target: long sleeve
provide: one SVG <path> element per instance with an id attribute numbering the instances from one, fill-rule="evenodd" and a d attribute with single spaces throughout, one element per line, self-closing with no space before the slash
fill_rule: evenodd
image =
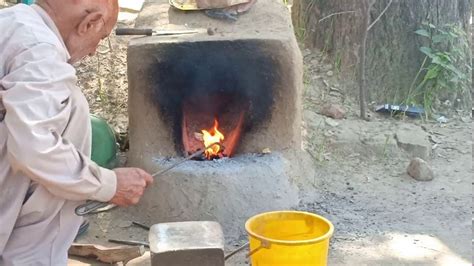
<path id="1" fill-rule="evenodd" d="M 54 195 L 70 200 L 81 200 L 90 199 L 102 201 L 109 201 L 115 193 L 116 187 L 116 176 L 113 171 L 100 167 L 96 164 L 79 148 L 73 145 L 82 139 L 90 140 L 90 135 L 89 125 L 72 125 L 71 115 L 87 116 L 82 122 L 89 121 L 88 108 L 79 114 L 75 108 L 73 93 L 80 91 L 76 86 L 75 69 L 67 63 L 57 46 L 49 43 L 37 43 L 32 46 L 21 49 L 6 64 L 8 74 L 0 80 L 0 84 L 5 90 L 0 93 L 0 98 L 6 110 L 5 120 L 7 131 L 7 153 L 12 169 L 23 173 L 31 179 L 43 186 Z"/>

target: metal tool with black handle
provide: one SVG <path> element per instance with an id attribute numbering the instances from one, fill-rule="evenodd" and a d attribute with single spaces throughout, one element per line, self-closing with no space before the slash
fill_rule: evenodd
<path id="1" fill-rule="evenodd" d="M 155 36 L 176 35 L 188 34 L 192 34 L 202 32 L 198 30 L 161 30 L 157 31 L 150 28 L 118 28 L 115 30 L 115 34 L 119 36 L 122 35 L 126 35 Z"/>
<path id="2" fill-rule="evenodd" d="M 111 204 L 112 203 L 107 202 L 93 201 L 89 201 L 76 207 L 75 211 L 76 215 L 81 216 L 88 214 L 96 210 L 107 206 Z M 203 154 L 206 150 L 215 145 L 219 145 L 223 151 L 224 147 L 223 145 L 219 143 L 213 143 L 202 150 L 198 151 L 179 161 L 166 168 L 155 173 L 150 176 L 155 177 L 156 177 L 163 174 L 181 164 L 185 162 Z"/>

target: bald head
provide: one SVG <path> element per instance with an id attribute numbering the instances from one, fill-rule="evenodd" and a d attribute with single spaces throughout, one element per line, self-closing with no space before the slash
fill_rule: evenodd
<path id="1" fill-rule="evenodd" d="M 79 60 L 89 54 L 94 53 L 100 40 L 108 36 L 116 23 L 119 10 L 118 4 L 118 0 L 37 0 L 37 4 L 47 12 L 56 25 L 71 56 L 72 62 Z"/>
<path id="2" fill-rule="evenodd" d="M 87 13 L 98 12 L 103 13 L 105 21 L 115 21 L 117 17 L 118 11 L 119 9 L 117 0 L 37 0 L 36 3 L 46 10 L 53 19 L 58 19 L 62 22 L 65 21 L 74 22 L 78 23 Z"/>

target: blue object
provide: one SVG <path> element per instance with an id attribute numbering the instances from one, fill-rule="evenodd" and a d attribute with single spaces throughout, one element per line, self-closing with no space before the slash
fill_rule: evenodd
<path id="1" fill-rule="evenodd" d="M 408 116 L 413 117 L 419 117 L 423 115 L 424 115 L 425 111 L 422 107 L 413 106 L 401 105 L 384 104 L 376 107 L 375 110 L 376 112 L 389 113 L 404 113 Z"/>
<path id="2" fill-rule="evenodd" d="M 21 0 L 21 3 L 29 5 L 34 4 L 35 0 Z"/>

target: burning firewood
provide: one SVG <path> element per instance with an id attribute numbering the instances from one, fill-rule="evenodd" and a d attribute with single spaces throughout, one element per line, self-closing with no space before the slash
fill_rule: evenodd
<path id="1" fill-rule="evenodd" d="M 194 138 L 199 141 L 202 142 L 203 142 L 203 134 L 198 132 L 194 132 Z"/>

